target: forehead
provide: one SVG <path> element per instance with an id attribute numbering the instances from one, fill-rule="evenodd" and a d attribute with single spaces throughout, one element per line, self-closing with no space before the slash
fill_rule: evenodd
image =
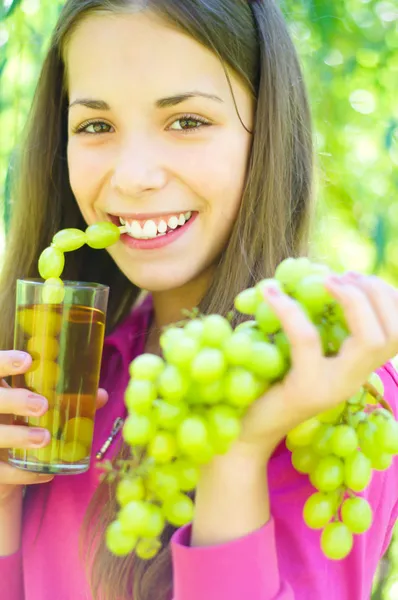
<path id="1" fill-rule="evenodd" d="M 68 85 L 70 96 L 85 92 L 100 93 L 104 90 L 116 90 L 131 94 L 132 90 L 156 94 L 170 90 L 174 93 L 183 85 L 185 89 L 200 86 L 211 92 L 228 93 L 228 84 L 222 64 L 214 54 L 187 35 L 165 23 L 148 11 L 137 14 L 92 14 L 83 19 L 70 38 L 65 49 L 65 58 L 68 76 Z"/>

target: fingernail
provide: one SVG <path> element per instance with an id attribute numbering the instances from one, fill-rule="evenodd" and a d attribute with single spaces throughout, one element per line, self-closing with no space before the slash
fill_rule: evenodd
<path id="1" fill-rule="evenodd" d="M 345 277 L 347 280 L 356 281 L 360 280 L 362 277 L 363 276 L 359 273 L 354 271 L 350 271 L 346 273 Z"/>
<path id="2" fill-rule="evenodd" d="M 47 402 L 45 398 L 39 395 L 33 394 L 29 394 L 31 395 L 28 395 L 27 403 L 29 411 L 36 414 L 42 412 L 46 407 L 47 409 Z"/>
<path id="3" fill-rule="evenodd" d="M 41 445 L 47 441 L 48 441 L 49 437 L 49 432 L 46 430 L 33 428 L 29 428 L 29 441 L 30 441 L 32 445 Z"/>
<path id="4" fill-rule="evenodd" d="M 326 280 L 329 282 L 333 285 L 335 285 L 339 286 L 343 285 L 343 281 L 341 277 L 340 276 L 334 275 L 335 276 L 331 276 Z"/>
<path id="5" fill-rule="evenodd" d="M 267 296 L 275 297 L 283 295 L 282 294 L 282 292 L 278 287 L 274 286 L 270 286 L 263 289 L 264 295 Z"/>
<path id="6" fill-rule="evenodd" d="M 24 352 L 14 351 L 13 354 L 12 364 L 13 368 L 19 368 L 24 364 L 26 360 L 28 355 Z"/>

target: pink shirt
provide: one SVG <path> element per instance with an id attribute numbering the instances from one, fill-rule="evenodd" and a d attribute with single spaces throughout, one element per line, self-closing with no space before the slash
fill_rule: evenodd
<path id="1" fill-rule="evenodd" d="M 368 533 L 356 537 L 354 550 L 346 560 L 339 562 L 326 561 L 319 548 L 319 532 L 308 530 L 301 516 L 304 503 L 313 490 L 306 476 L 299 475 L 291 466 L 289 450 L 281 443 L 269 463 L 268 472 L 272 518 L 266 525 L 245 537 L 224 545 L 190 548 L 190 525 L 175 532 L 171 543 L 174 577 L 174 600 L 369 600 L 373 578 L 378 562 L 388 546 L 398 514 L 398 461 L 386 472 L 376 472 L 364 495 L 371 503 L 374 513 L 374 522 Z M 22 548 L 13 555 L 0 559 L 0 599 L 5 600 L 90 600 L 83 564 L 79 559 L 79 531 L 87 506 L 98 484 L 98 470 L 93 456 L 91 469 L 84 474 L 66 477 L 58 476 L 49 484 L 30 486 L 24 504 Z M 142 352 L 151 309 L 150 303 L 146 302 L 106 339 L 101 382 L 110 394 L 109 403 L 97 413 L 93 449 L 93 455 L 98 451 L 108 436 L 117 417 L 126 415 L 122 394 L 128 382 L 128 366 L 132 359 Z M 380 370 L 388 400 L 398 415 L 398 376 L 389 364 Z M 120 442 L 120 434 L 117 442 L 105 458 L 113 456 Z M 40 529 L 44 498 L 49 494 Z"/>

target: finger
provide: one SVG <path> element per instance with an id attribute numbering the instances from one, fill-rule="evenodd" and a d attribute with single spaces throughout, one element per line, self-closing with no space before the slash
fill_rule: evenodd
<path id="1" fill-rule="evenodd" d="M 314 366 L 322 356 L 322 350 L 321 339 L 315 326 L 309 319 L 298 303 L 276 287 L 264 288 L 264 297 L 281 321 L 283 329 L 290 343 L 291 348 L 292 368 L 303 369 L 304 373 L 308 369 L 308 365 Z"/>
<path id="2" fill-rule="evenodd" d="M 109 397 L 108 393 L 105 389 L 101 388 L 98 389 L 98 390 L 96 402 L 96 406 L 97 410 L 103 407 L 108 401 Z"/>
<path id="3" fill-rule="evenodd" d="M 50 442 L 51 436 L 47 429 L 15 425 L 6 425 L 0 424 L 0 448 L 40 448 L 46 446 Z"/>
<path id="4" fill-rule="evenodd" d="M 348 276 L 328 278 L 326 285 L 331 294 L 336 298 L 343 309 L 347 324 L 351 334 L 345 341 L 342 346 L 339 354 L 334 360 L 341 369 L 341 378 L 348 374 L 353 377 L 366 379 L 370 372 L 384 363 L 383 357 L 386 350 L 387 339 L 377 315 L 365 293 L 357 286 L 352 284 Z"/>
<path id="5" fill-rule="evenodd" d="M 359 346 L 361 345 L 364 351 L 376 350 L 378 351 L 384 347 L 386 343 L 386 337 L 377 315 L 368 297 L 358 285 L 354 285 L 348 276 L 334 276 L 327 279 L 325 285 L 339 303 L 342 306 L 349 330 Z"/>
<path id="6" fill-rule="evenodd" d="M 374 276 L 364 276 L 359 273 L 350 273 L 351 278 L 364 292 L 368 296 L 380 322 L 388 342 L 397 346 L 398 342 L 398 290 L 381 279 Z"/>
<path id="7" fill-rule="evenodd" d="M 8 351 L 0 351 L 0 378 L 2 378 L 17 374 L 26 372 L 31 365 L 32 359 L 30 355 L 24 352 L 12 350 Z"/>
<path id="8" fill-rule="evenodd" d="M 0 462 L 0 480 L 2 484 L 19 485 L 29 485 L 50 482 L 54 477 L 54 475 L 35 473 L 16 468 L 9 464 L 4 462 Z"/>
<path id="9" fill-rule="evenodd" d="M 0 387 L 0 414 L 14 414 L 20 416 L 42 416 L 48 409 L 48 401 L 43 397 L 28 390 L 24 389 Z"/>

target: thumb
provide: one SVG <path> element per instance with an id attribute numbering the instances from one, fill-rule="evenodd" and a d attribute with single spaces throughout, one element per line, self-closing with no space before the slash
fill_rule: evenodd
<path id="1" fill-rule="evenodd" d="M 108 393 L 105 389 L 101 388 L 99 388 L 97 393 L 96 406 L 97 410 L 101 408 L 107 403 L 109 398 Z"/>

